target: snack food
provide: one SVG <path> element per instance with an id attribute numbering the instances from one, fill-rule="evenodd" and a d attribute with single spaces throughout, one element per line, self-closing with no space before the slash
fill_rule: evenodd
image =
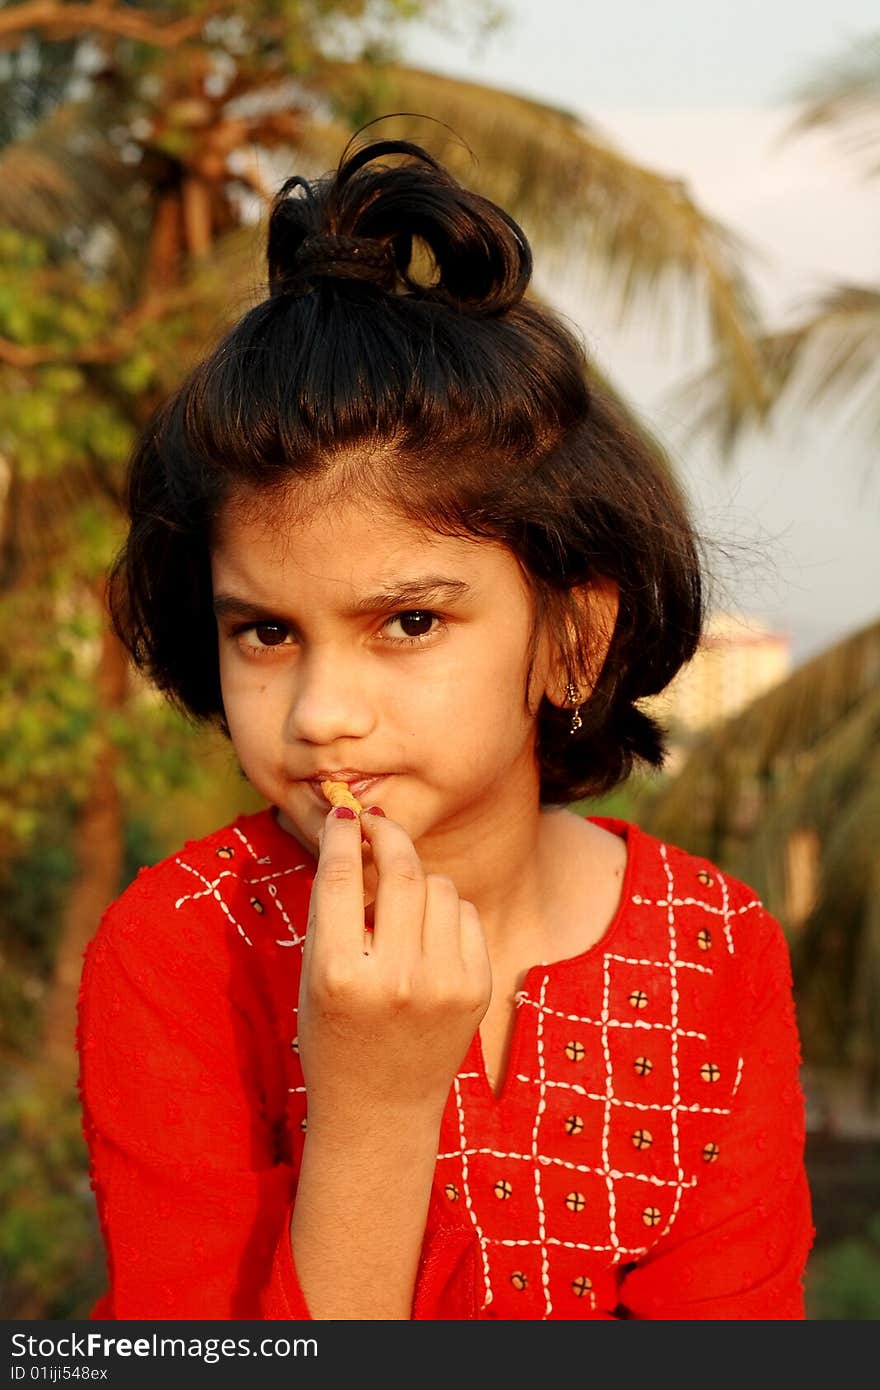
<path id="1" fill-rule="evenodd" d="M 351 792 L 346 783 L 330 780 L 322 780 L 320 784 L 323 793 L 333 807 L 346 806 L 353 810 L 358 816 L 364 809 L 360 802 Z"/>

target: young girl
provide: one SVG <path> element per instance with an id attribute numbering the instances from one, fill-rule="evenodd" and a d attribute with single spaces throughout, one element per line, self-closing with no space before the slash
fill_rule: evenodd
<path id="1" fill-rule="evenodd" d="M 580 346 L 554 314 L 525 298 L 532 260 L 524 234 L 505 212 L 462 187 L 419 146 L 379 141 L 345 154 L 335 174 L 312 184 L 291 177 L 274 200 L 268 232 L 269 297 L 249 311 L 156 416 L 131 461 L 129 538 L 111 574 L 112 618 L 137 663 L 184 712 L 224 729 L 245 775 L 268 804 L 145 870 L 107 911 L 85 955 L 78 1034 L 84 1126 L 108 1259 L 109 1287 L 93 1318 L 438 1319 L 799 1319 L 811 1226 L 789 960 L 782 932 L 749 887 L 621 819 L 573 814 L 566 806 L 619 785 L 635 764 L 661 766 L 664 735 L 638 701 L 663 689 L 696 648 L 701 626 L 701 575 L 686 506 L 664 466 L 588 380 Z M 325 781 L 341 782 L 365 809 L 331 808 Z"/>

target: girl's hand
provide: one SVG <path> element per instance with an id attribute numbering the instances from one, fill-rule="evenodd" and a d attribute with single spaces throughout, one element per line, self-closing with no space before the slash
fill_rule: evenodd
<path id="1" fill-rule="evenodd" d="M 485 939 L 475 905 L 460 898 L 451 878 L 425 873 L 409 834 L 397 823 L 365 811 L 360 820 L 331 811 L 326 820 L 311 899 L 299 999 L 299 1053 L 307 1089 L 309 1128 L 357 1124 L 362 1114 L 376 1123 L 378 1108 L 387 1115 L 442 1114 L 450 1086 L 491 998 L 491 975 Z M 372 848 L 377 880 L 372 934 L 365 932 L 362 834 Z"/>

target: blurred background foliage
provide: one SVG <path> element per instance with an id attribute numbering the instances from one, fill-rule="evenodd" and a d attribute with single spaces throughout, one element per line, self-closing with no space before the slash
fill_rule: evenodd
<path id="1" fill-rule="evenodd" d="M 816 392 L 856 385 L 877 347 L 878 295 L 869 286 L 820 306 L 783 340 L 759 323 L 735 238 L 695 204 L 684 185 L 627 159 L 571 113 L 396 63 L 395 38 L 412 19 L 485 31 L 502 17 L 490 0 L 459 7 L 436 0 L 258 0 L 247 8 L 210 0 L 33 4 L 17 0 L 0 7 L 0 824 L 0 1304 L 6 1317 L 83 1318 L 103 1287 L 103 1256 L 80 1128 L 74 1043 L 75 1004 L 83 951 L 104 908 L 145 865 L 259 803 L 218 736 L 189 726 L 135 676 L 105 619 L 103 577 L 124 532 L 124 467 L 130 447 L 158 404 L 223 330 L 262 295 L 262 213 L 283 176 L 332 168 L 352 131 L 387 112 L 399 113 L 369 133 L 417 138 L 521 220 L 539 253 L 568 266 L 601 262 L 626 314 L 648 307 L 660 322 L 685 296 L 706 316 L 717 356 L 710 373 L 690 387 L 695 424 L 712 426 L 729 453 L 746 424 L 766 421 L 811 352 Z M 752 882 L 791 933 L 807 1065 L 876 1103 L 880 935 L 876 854 L 878 633 L 875 627 L 815 660 L 735 723 L 705 737 L 678 775 L 628 785 L 592 810 L 634 818 Z M 847 1226 L 816 1210 L 820 1238 L 809 1275 L 812 1317 L 877 1317 L 880 1307 L 876 1148 L 849 1149 L 845 1165 L 827 1135 L 827 1211 L 849 1204 Z M 793 932 L 777 870 L 792 832 L 813 828 L 821 845 L 817 901 Z M 847 94 L 864 75 L 843 64 L 805 102 L 805 119 L 847 120 Z M 649 433 L 618 387 L 608 382 L 637 429 Z M 817 1148 L 814 1193 L 823 1188 Z"/>

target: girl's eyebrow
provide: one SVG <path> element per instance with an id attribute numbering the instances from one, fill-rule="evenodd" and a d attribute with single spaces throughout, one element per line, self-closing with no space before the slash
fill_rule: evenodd
<path id="1" fill-rule="evenodd" d="M 352 613 L 368 613 L 393 608 L 399 608 L 425 601 L 451 602 L 471 595 L 473 589 L 466 581 L 441 576 L 430 575 L 412 579 L 384 589 L 358 600 L 351 608 Z"/>
<path id="2" fill-rule="evenodd" d="M 246 617 L 256 620 L 261 620 L 277 619 L 280 615 L 275 611 L 269 609 L 264 606 L 233 594 L 219 594 L 214 597 L 212 605 L 215 616 L 219 619 L 226 616 L 235 617 Z"/>
<path id="3" fill-rule="evenodd" d="M 402 582 L 358 599 L 348 611 L 353 616 L 402 608 L 425 602 L 452 602 L 470 596 L 473 591 L 468 582 L 441 576 L 429 575 Z M 216 617 L 233 616 L 267 620 L 284 618 L 279 611 L 231 593 L 220 593 L 213 598 L 213 609 Z"/>

